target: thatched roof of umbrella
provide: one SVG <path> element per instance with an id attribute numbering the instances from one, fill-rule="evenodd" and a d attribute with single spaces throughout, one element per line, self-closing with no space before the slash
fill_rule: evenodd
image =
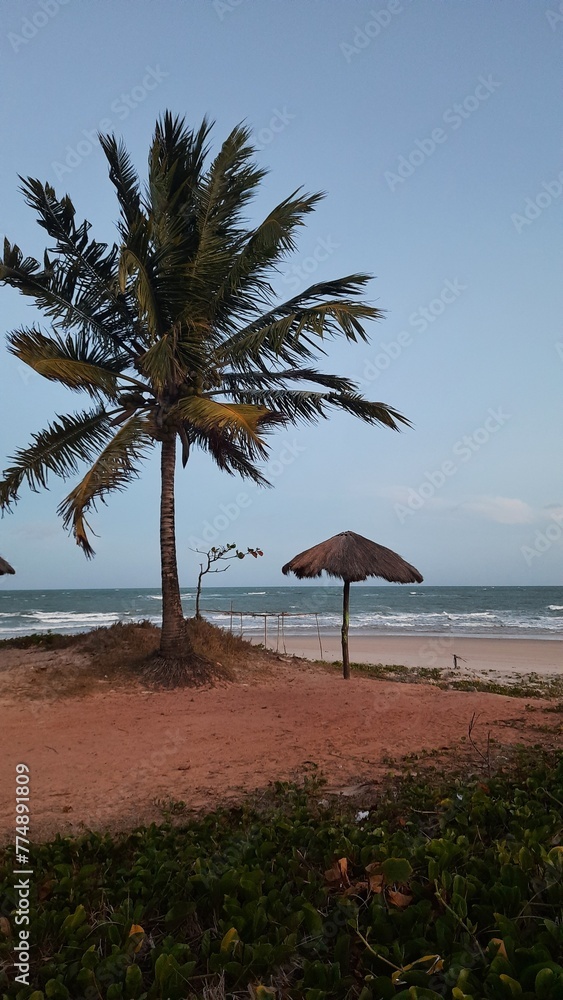
<path id="1" fill-rule="evenodd" d="M 0 557 L 0 575 L 10 574 L 13 575 L 15 574 L 15 571 L 7 561 Z"/>
<path id="2" fill-rule="evenodd" d="M 393 551 L 351 531 L 344 531 L 300 553 L 282 567 L 283 574 L 294 573 L 299 579 L 317 577 L 323 572 L 348 582 L 362 581 L 371 576 L 380 577 L 390 582 L 405 583 L 420 583 L 424 579 L 418 570 Z"/>

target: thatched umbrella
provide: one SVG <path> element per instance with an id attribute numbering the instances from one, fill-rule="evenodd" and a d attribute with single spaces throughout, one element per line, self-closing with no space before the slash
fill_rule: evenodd
<path id="1" fill-rule="evenodd" d="M 347 531 L 336 535 L 307 550 L 303 551 L 282 567 L 283 575 L 294 573 L 299 579 L 319 577 L 324 570 L 329 576 L 341 578 L 344 582 L 342 640 L 343 675 L 346 680 L 350 677 L 348 642 L 349 616 L 349 594 L 351 582 L 364 580 L 368 577 L 380 577 L 390 582 L 403 583 L 421 583 L 423 578 L 417 569 L 405 561 L 395 552 L 351 531 Z"/>
<path id="2" fill-rule="evenodd" d="M 15 574 L 15 570 L 11 566 L 10 564 L 1 557 L 0 558 L 0 575 L 11 574 Z"/>

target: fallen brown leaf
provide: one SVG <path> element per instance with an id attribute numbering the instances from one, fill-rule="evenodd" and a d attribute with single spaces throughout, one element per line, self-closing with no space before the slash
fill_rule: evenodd
<path id="1" fill-rule="evenodd" d="M 397 890 L 387 889 L 386 897 L 389 902 L 390 903 L 398 908 L 406 908 L 412 902 L 413 896 L 411 892 L 404 892 Z"/>

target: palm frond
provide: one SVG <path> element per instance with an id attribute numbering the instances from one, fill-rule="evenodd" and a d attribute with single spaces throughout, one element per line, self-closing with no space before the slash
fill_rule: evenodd
<path id="1" fill-rule="evenodd" d="M 197 130 L 189 129 L 183 117 L 173 115 L 169 110 L 157 122 L 155 133 L 149 156 L 149 180 L 147 193 L 149 197 L 144 206 L 158 217 L 165 213 L 173 214 L 192 200 L 201 182 L 206 157 L 209 150 L 208 140 L 213 124 L 205 116 Z"/>
<path id="2" fill-rule="evenodd" d="M 239 125 L 232 130 L 214 159 L 206 175 L 202 176 L 198 191 L 198 219 L 201 245 L 205 246 L 207 239 L 211 237 L 225 239 L 239 234 L 238 223 L 245 205 L 255 194 L 260 181 L 265 177 L 267 171 L 256 164 L 253 159 L 255 151 L 250 141 L 251 131 L 247 126 Z"/>
<path id="3" fill-rule="evenodd" d="M 342 410 L 354 416 L 371 425 L 379 424 L 398 431 L 401 425 L 408 427 L 412 426 L 411 421 L 389 405 L 381 402 L 372 402 L 365 399 L 358 393 L 349 393 L 347 394 L 326 394 L 331 397 L 327 401 L 331 407 Z"/>
<path id="4" fill-rule="evenodd" d="M 302 421 L 312 423 L 328 417 L 330 409 L 339 409 L 349 413 L 370 424 L 382 424 L 395 430 L 399 430 L 399 423 L 410 427 L 410 422 L 397 411 L 383 403 L 366 401 L 359 393 L 347 392 L 319 392 L 307 390 L 281 389 L 266 388 L 252 391 L 246 389 L 232 390 L 231 397 L 241 404 L 257 406 L 261 405 L 278 414 L 291 423 Z"/>
<path id="5" fill-rule="evenodd" d="M 129 277 L 134 276 L 133 293 L 138 305 L 139 314 L 141 319 L 148 331 L 151 342 L 164 334 L 167 324 L 155 286 L 158 279 L 151 259 L 151 255 L 143 234 L 139 239 L 122 248 L 119 266 L 119 277 L 120 287 L 123 293 L 128 289 Z"/>
<path id="6" fill-rule="evenodd" d="M 116 400 L 118 385 L 118 377 L 121 373 L 122 368 L 127 367 L 129 359 L 125 353 L 117 354 L 109 352 L 104 345 L 97 343 L 91 344 L 83 334 L 74 339 L 69 334 L 64 339 L 56 333 L 49 337 L 36 328 L 24 328 L 8 334 L 8 350 L 23 362 L 48 379 L 54 381 L 58 381 L 72 389 L 85 391 L 97 399 L 101 394 L 112 400 Z"/>
<path id="7" fill-rule="evenodd" d="M 3 258 L 0 262 L 0 283 L 9 285 L 34 300 L 38 308 L 58 326 L 97 336 L 100 341 L 128 354 L 132 361 L 133 352 L 123 335 L 124 325 L 121 315 L 115 312 L 110 301 L 100 300 L 94 288 L 81 280 L 80 274 L 73 261 L 51 260 L 45 253 L 44 269 L 34 258 L 25 258 L 17 245 L 11 245 L 5 238 Z M 130 327 L 129 335 L 132 343 L 135 335 Z"/>
<path id="8" fill-rule="evenodd" d="M 166 387 L 178 386 L 184 381 L 185 371 L 177 352 L 177 331 L 173 329 L 168 333 L 163 334 L 139 360 L 139 366 L 157 395 L 163 393 Z"/>
<path id="9" fill-rule="evenodd" d="M 115 491 L 123 491 L 131 481 L 139 476 L 138 465 L 154 442 L 150 432 L 150 425 L 146 419 L 135 414 L 116 433 L 95 461 L 82 480 L 59 505 L 57 510 L 63 519 L 63 526 L 71 531 L 77 543 L 83 550 L 89 559 L 95 554 L 89 540 L 87 531 L 90 527 L 85 518 L 86 512 L 91 509 L 96 510 L 96 502 L 105 502 L 106 495 Z"/>
<path id="10" fill-rule="evenodd" d="M 253 460 L 238 443 L 234 441 L 228 433 L 214 431 L 202 432 L 193 426 L 190 430 L 190 438 L 202 450 L 209 453 L 219 468 L 231 475 L 237 475 L 254 481 L 257 485 L 266 486 L 271 485 L 256 466 Z"/>
<path id="11" fill-rule="evenodd" d="M 301 359 L 312 360 L 320 353 L 325 353 L 318 343 L 330 337 L 342 335 L 349 341 L 367 341 L 368 337 L 364 324 L 368 320 L 377 320 L 383 317 L 382 310 L 346 296 L 359 294 L 369 279 L 369 275 L 355 274 L 335 281 L 319 283 L 311 286 L 299 295 L 278 305 L 228 338 L 221 346 L 219 353 L 235 367 L 248 368 L 249 363 L 282 362 L 292 364 Z"/>
<path id="12" fill-rule="evenodd" d="M 256 312 L 256 306 L 260 302 L 269 307 L 275 294 L 271 285 L 271 273 L 286 256 L 297 249 L 296 229 L 305 225 L 306 216 L 313 211 L 320 200 L 325 196 L 321 193 L 303 194 L 299 189 L 274 208 L 263 221 L 245 240 L 241 250 L 233 256 L 227 273 L 213 299 L 213 318 L 224 330 L 232 332 L 237 317 L 247 317 Z"/>
<path id="13" fill-rule="evenodd" d="M 178 401 L 168 412 L 168 421 L 172 423 L 176 420 L 180 420 L 203 434 L 225 435 L 245 450 L 250 458 L 265 457 L 267 453 L 267 448 L 262 435 L 264 431 L 275 423 L 282 422 L 281 415 L 269 411 L 267 407 L 261 405 L 224 403 L 205 397 L 192 395 Z"/>
<path id="14" fill-rule="evenodd" d="M 352 380 L 345 377 L 323 373 L 311 368 L 294 368 L 275 371 L 258 370 L 233 372 L 223 371 L 221 375 L 223 389 L 226 394 L 278 385 L 284 385 L 293 381 L 307 381 L 330 388 L 340 393 L 347 393 L 356 391 L 359 387 Z"/>
<path id="15" fill-rule="evenodd" d="M 265 406 L 273 412 L 278 414 L 291 423 L 304 422 L 315 422 L 319 419 L 327 417 L 327 410 L 330 403 L 330 394 L 312 391 L 285 389 L 265 389 L 254 391 L 243 390 L 232 391 L 231 396 L 240 404 Z"/>
<path id="16" fill-rule="evenodd" d="M 77 473 L 80 462 L 91 461 L 93 456 L 111 435 L 110 416 L 101 408 L 72 415 L 58 415 L 55 421 L 46 429 L 32 436 L 32 444 L 25 449 L 19 449 L 11 459 L 13 464 L 4 471 L 0 487 L 0 508 L 7 508 L 17 501 L 22 483 L 26 480 L 30 488 L 35 492 L 42 488 L 47 488 L 49 473 L 64 478 Z"/>
<path id="17" fill-rule="evenodd" d="M 105 135 L 99 134 L 99 140 L 110 166 L 109 177 L 115 187 L 122 214 L 123 223 L 120 229 L 124 237 L 129 229 L 137 220 L 141 210 L 141 194 L 138 176 L 124 143 L 116 139 L 114 135 Z"/>
<path id="18" fill-rule="evenodd" d="M 39 223 L 56 242 L 55 251 L 63 261 L 65 265 L 52 268 L 53 275 L 64 276 L 72 293 L 71 299 L 76 307 L 76 299 L 83 301 L 89 311 L 110 313 L 118 316 L 121 322 L 121 328 L 127 330 L 134 340 L 134 317 L 131 313 L 124 297 L 119 295 L 115 283 L 115 273 L 118 256 L 118 247 L 114 243 L 109 250 L 107 244 L 89 239 L 90 223 L 85 219 L 79 227 L 75 223 L 75 209 L 69 197 L 58 199 L 53 188 L 33 178 L 21 178 L 25 200 L 37 213 Z M 132 351 L 127 339 L 114 329 L 111 334 L 122 349 Z M 69 326 L 68 315 L 63 318 Z"/>

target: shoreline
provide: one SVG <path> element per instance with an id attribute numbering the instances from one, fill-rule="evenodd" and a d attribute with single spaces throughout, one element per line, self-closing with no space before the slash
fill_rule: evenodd
<path id="1" fill-rule="evenodd" d="M 461 676 L 502 677 L 520 677 L 525 674 L 563 674 L 563 644 L 561 639 L 460 636 L 447 635 L 420 636 L 359 635 L 350 633 L 350 662 L 370 664 L 383 663 L 387 665 L 398 664 L 413 668 L 454 670 L 454 654 L 459 658 L 457 669 Z M 321 633 L 322 657 L 317 636 L 287 635 L 277 643 L 277 638 L 268 641 L 268 648 L 313 660 L 323 659 L 329 662 L 341 660 L 340 634 Z M 260 643 L 260 637 L 252 637 L 251 642 Z"/>

